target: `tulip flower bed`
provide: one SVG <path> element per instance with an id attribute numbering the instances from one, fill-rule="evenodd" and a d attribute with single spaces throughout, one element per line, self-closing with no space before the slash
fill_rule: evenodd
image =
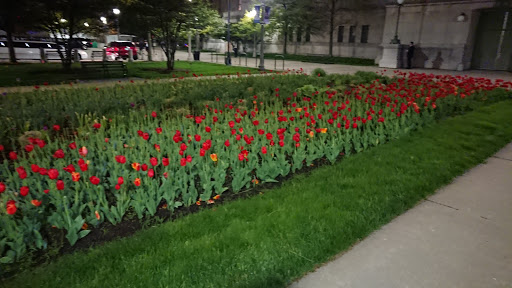
<path id="1" fill-rule="evenodd" d="M 212 205 L 226 193 L 238 193 L 260 183 L 275 182 L 322 159 L 333 163 L 341 156 L 359 152 L 397 138 L 442 117 L 464 112 L 479 106 L 508 98 L 512 83 L 460 77 L 401 74 L 385 85 L 379 78 L 370 83 L 351 87 L 337 84 L 335 75 L 329 79 L 330 86 L 289 86 L 296 79 L 283 76 L 267 82 L 266 89 L 273 83 L 272 94 L 254 95 L 225 103 L 221 94 L 212 97 L 202 110 L 184 116 L 165 109 L 151 110 L 143 106 L 123 114 L 113 113 L 106 118 L 102 115 L 80 114 L 67 128 L 73 137 L 58 135 L 61 128 L 58 124 L 46 123 L 53 128 L 52 137 L 35 132 L 24 138 L 24 147 L 9 152 L 0 169 L 0 263 L 11 263 L 21 258 L 28 250 L 46 248 L 48 231 L 52 229 L 62 230 L 71 246 L 106 221 L 116 226 L 129 214 L 141 219 L 155 215 L 159 209 L 173 210 L 183 206 Z M 326 81 L 313 77 L 298 76 L 313 81 Z M 83 103 L 91 99 L 80 99 Z"/>

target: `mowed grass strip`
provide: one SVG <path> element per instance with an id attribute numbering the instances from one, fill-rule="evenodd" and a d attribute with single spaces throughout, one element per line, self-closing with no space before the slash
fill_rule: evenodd
<path id="1" fill-rule="evenodd" d="M 113 79 L 123 78 L 122 72 L 113 72 L 107 75 L 101 72 L 90 72 L 82 69 L 79 63 L 74 63 L 70 71 L 63 70 L 60 63 L 21 63 L 17 64 L 0 64 L 0 87 L 15 86 L 23 86 L 51 84 L 67 84 L 71 82 L 86 80 Z M 166 62 L 125 62 L 128 72 L 127 76 L 131 77 L 148 79 L 182 77 L 194 77 L 193 74 L 207 76 L 227 74 L 246 73 L 249 69 L 254 74 L 259 74 L 259 70 L 252 68 L 228 66 L 219 64 L 199 62 L 181 61 L 175 61 L 175 71 L 166 71 Z"/>
<path id="2" fill-rule="evenodd" d="M 320 167 L 308 174 L 298 175 L 281 186 L 249 199 L 236 201 L 143 231 L 130 238 L 119 240 L 91 250 L 63 257 L 52 264 L 21 272 L 17 278 L 6 281 L 8 287 L 282 287 L 344 250 L 388 222 L 472 167 L 483 161 L 512 140 L 512 101 L 504 101 L 461 116 L 450 118 L 395 141 L 349 157 L 331 166 Z"/>

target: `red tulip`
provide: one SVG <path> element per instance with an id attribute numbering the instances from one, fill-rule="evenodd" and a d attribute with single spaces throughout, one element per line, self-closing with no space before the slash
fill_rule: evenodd
<path id="1" fill-rule="evenodd" d="M 187 145 L 185 143 L 181 143 L 180 148 L 180 150 L 185 151 L 187 149 Z"/>
<path id="2" fill-rule="evenodd" d="M 120 190 L 121 187 L 118 183 L 116 186 L 115 184 L 115 189 L 118 190 Z"/>
<path id="3" fill-rule="evenodd" d="M 69 144 L 68 147 L 73 150 L 77 148 L 76 144 L 77 143 L 73 142 Z"/>
<path id="4" fill-rule="evenodd" d="M 211 130 L 212 129 L 208 126 L 206 126 L 205 129 L 205 131 L 209 133 Z"/>
<path id="5" fill-rule="evenodd" d="M 17 160 L 17 153 L 13 151 L 12 150 L 9 154 L 9 158 L 12 160 Z"/>
<path id="6" fill-rule="evenodd" d="M 167 158 L 162 158 L 162 165 L 164 166 L 168 166 L 169 164 L 169 159 Z"/>
<path id="7" fill-rule="evenodd" d="M 126 157 L 122 155 L 117 155 L 116 157 L 115 155 L 115 159 L 118 163 L 122 164 L 125 164 L 126 162 Z"/>
<path id="8" fill-rule="evenodd" d="M 95 176 L 91 176 L 89 180 L 90 180 L 90 182 L 94 185 L 98 185 L 100 183 L 100 179 L 99 178 Z"/>
<path id="9" fill-rule="evenodd" d="M 119 178 L 118 176 L 118 180 L 117 184 L 120 185 L 124 184 L 124 179 L 121 175 Z"/>
<path id="10" fill-rule="evenodd" d="M 59 131 L 60 130 L 60 126 L 58 125 L 53 125 L 53 130 L 55 131 Z"/>
<path id="11" fill-rule="evenodd" d="M 31 152 L 34 148 L 35 147 L 31 144 L 29 144 L 25 146 L 25 151 L 27 152 Z"/>
<path id="12" fill-rule="evenodd" d="M 197 134 L 194 136 L 195 140 L 195 141 L 200 142 L 201 140 L 201 136 Z"/>
<path id="13" fill-rule="evenodd" d="M 157 166 L 158 164 L 158 159 L 156 157 L 152 157 L 151 159 L 150 157 L 150 164 L 153 166 Z"/>
<path id="14" fill-rule="evenodd" d="M 157 128 L 156 129 L 157 134 L 161 134 L 162 132 L 162 128 L 159 127 Z"/>
<path id="15" fill-rule="evenodd" d="M 69 165 L 63 168 L 63 170 L 69 173 L 71 173 L 75 172 L 75 168 L 73 164 L 69 164 Z"/>
<path id="16" fill-rule="evenodd" d="M 147 141 L 149 138 L 149 134 L 147 133 L 143 133 L 143 134 L 142 138 Z"/>
<path id="17" fill-rule="evenodd" d="M 94 123 L 93 126 L 93 128 L 98 129 L 102 128 L 101 127 L 101 124 L 99 123 Z"/>
<path id="18" fill-rule="evenodd" d="M 148 171 L 148 175 L 150 178 L 154 177 L 154 170 L 153 169 L 149 169 Z"/>
<path id="19" fill-rule="evenodd" d="M 6 189 L 6 185 L 2 182 L 0 182 L 0 193 L 3 193 Z"/>
<path id="20" fill-rule="evenodd" d="M 136 178 L 134 181 L 134 185 L 138 187 L 139 186 L 141 185 L 141 181 L 140 178 Z"/>
<path id="21" fill-rule="evenodd" d="M 202 157 L 206 156 L 205 155 L 205 153 L 206 151 L 202 148 L 201 147 L 199 155 Z"/>
<path id="22" fill-rule="evenodd" d="M 226 147 L 229 147 L 230 145 L 229 139 L 227 139 L 224 144 Z"/>
<path id="23" fill-rule="evenodd" d="M 74 182 L 78 182 L 80 178 L 81 174 L 80 176 L 80 173 L 76 172 L 72 172 L 71 175 L 73 183 Z"/>
<path id="24" fill-rule="evenodd" d="M 144 171 L 147 171 L 148 169 L 148 165 L 146 164 L 142 164 L 141 168 L 143 172 Z"/>
<path id="25" fill-rule="evenodd" d="M 187 158 L 181 158 L 180 160 L 180 164 L 181 166 L 185 166 L 187 162 L 186 159 Z"/>
<path id="26" fill-rule="evenodd" d="M 15 204 L 15 201 L 13 200 L 9 200 L 8 202 L 7 200 L 6 206 L 6 210 L 7 214 L 12 215 L 16 213 L 17 208 Z"/>
<path id="27" fill-rule="evenodd" d="M 267 147 L 265 146 L 264 145 L 261 149 L 263 154 L 267 154 Z"/>
<path id="28" fill-rule="evenodd" d="M 193 156 L 189 155 L 186 157 L 186 161 L 190 163 L 191 161 L 192 163 L 192 157 Z"/>
<path id="29" fill-rule="evenodd" d="M 53 180 L 58 178 L 59 174 L 58 170 L 53 168 L 48 170 L 48 174 L 49 178 Z"/>
<path id="30" fill-rule="evenodd" d="M 30 201 L 30 203 L 33 203 L 31 204 L 37 207 L 41 206 L 41 203 L 43 203 L 42 201 L 34 199 L 34 200 Z"/>
<path id="31" fill-rule="evenodd" d="M 152 117 L 156 118 L 157 116 L 157 114 L 154 110 L 151 114 Z"/>
<path id="32" fill-rule="evenodd" d="M 0 151 L 4 151 L 4 149 L 5 149 L 3 145 L 0 145 Z"/>
<path id="33" fill-rule="evenodd" d="M 20 195 L 25 197 L 26 196 L 28 195 L 29 191 L 29 187 L 27 186 L 22 186 L 20 189 Z"/>
<path id="34" fill-rule="evenodd" d="M 27 177 L 27 173 L 25 169 L 23 169 L 25 168 L 21 166 L 17 168 L 16 169 L 17 173 L 19 174 L 19 178 L 21 179 L 25 179 Z"/>
<path id="35" fill-rule="evenodd" d="M 138 163 L 132 163 L 132 168 L 137 171 L 140 171 L 141 167 L 142 166 Z"/>
<path id="36" fill-rule="evenodd" d="M 63 190 L 64 188 L 64 182 L 62 180 L 58 180 L 56 183 L 57 190 Z"/>

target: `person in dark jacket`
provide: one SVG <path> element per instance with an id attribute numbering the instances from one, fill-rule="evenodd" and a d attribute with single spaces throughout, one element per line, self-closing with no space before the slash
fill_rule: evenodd
<path id="1" fill-rule="evenodd" d="M 411 69 L 412 65 L 412 59 L 414 56 L 415 49 L 414 42 L 410 42 L 410 45 L 407 50 L 407 69 Z"/>

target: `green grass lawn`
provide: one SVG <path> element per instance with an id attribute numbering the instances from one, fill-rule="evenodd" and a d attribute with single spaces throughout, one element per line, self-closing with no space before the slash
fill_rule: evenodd
<path id="1" fill-rule="evenodd" d="M 51 264 L 21 272 L 17 278 L 5 281 L 6 287 L 283 287 L 352 245 L 405 211 L 468 169 L 483 161 L 512 140 L 512 101 L 504 101 L 461 116 L 450 118 L 395 141 L 349 157 L 331 166 L 323 166 L 307 174 L 298 175 L 281 186 L 249 199 L 239 200 L 194 214 L 138 233 L 132 237 L 112 242 L 88 251 L 65 256 Z"/>
<path id="2" fill-rule="evenodd" d="M 67 72 L 63 71 L 60 63 L 50 63 L 46 64 L 34 63 L 22 63 L 18 64 L 0 64 L 0 87 L 11 86 L 43 85 L 46 81 L 49 84 L 57 84 L 73 82 L 80 80 L 105 79 L 102 73 L 89 74 L 83 71 L 78 63 L 73 64 L 71 71 Z M 170 72 L 166 70 L 166 62 L 140 62 L 126 63 L 128 71 L 128 77 L 133 77 L 149 79 L 179 77 L 193 77 L 193 74 L 207 76 L 219 74 L 219 75 L 238 72 L 243 73 L 250 69 L 252 73 L 259 73 L 257 69 L 230 66 L 200 62 L 175 61 L 175 71 Z M 122 78 L 122 74 L 112 74 L 111 78 Z"/>

